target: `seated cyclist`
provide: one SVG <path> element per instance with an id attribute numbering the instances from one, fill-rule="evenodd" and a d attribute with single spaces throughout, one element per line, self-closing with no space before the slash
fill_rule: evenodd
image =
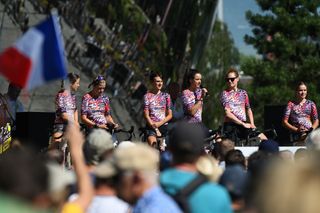
<path id="1" fill-rule="evenodd" d="M 162 76 L 158 73 L 150 73 L 150 79 L 152 88 L 145 94 L 143 99 L 144 101 L 144 117 L 146 121 L 147 125 L 147 141 L 150 146 L 154 146 L 156 142 L 156 136 L 161 136 L 166 134 L 168 121 L 172 119 L 171 100 L 169 94 L 161 91 L 163 84 Z M 160 149 L 164 150 L 164 147 L 160 147 Z"/>
<path id="2" fill-rule="evenodd" d="M 291 141 L 295 143 L 300 143 L 298 145 L 304 145 L 304 141 L 308 133 L 315 129 L 319 126 L 319 122 L 318 117 L 317 108 L 314 102 L 305 98 L 307 98 L 307 87 L 304 82 L 300 82 L 296 89 L 296 96 L 295 100 L 288 102 L 284 115 L 282 122 L 284 127 L 291 132 Z"/>
<path id="3" fill-rule="evenodd" d="M 88 129 L 96 128 L 109 129 L 110 125 L 111 126 L 116 129 L 119 125 L 115 123 L 111 115 L 110 110 L 110 102 L 108 97 L 104 93 L 106 86 L 106 81 L 103 76 L 99 76 L 89 84 L 88 88 L 92 87 L 92 90 L 83 96 L 82 100 L 81 109 L 81 119 Z"/>
<path id="4" fill-rule="evenodd" d="M 256 127 L 254 123 L 254 118 L 253 113 L 250 107 L 248 95 L 246 91 L 238 88 L 239 77 L 239 73 L 236 69 L 230 68 L 227 73 L 226 76 L 227 89 L 222 92 L 221 95 L 220 100 L 225 112 L 225 115 L 223 129 L 225 136 L 233 141 L 237 144 L 241 140 L 246 139 L 249 129 L 255 129 Z M 267 140 L 266 136 L 262 133 L 258 136 L 262 140 Z M 247 115 L 249 119 L 249 122 L 247 122 Z"/>
<path id="5" fill-rule="evenodd" d="M 80 85 L 80 76 L 77 74 L 73 73 L 69 73 L 67 76 L 69 84 L 67 89 L 65 88 L 64 81 L 62 81 L 61 90 L 57 93 L 55 101 L 55 105 L 56 109 L 54 125 L 53 142 L 61 142 L 61 137 L 65 129 L 68 122 L 69 120 L 74 121 L 75 124 L 78 125 L 78 112 L 76 104 L 76 97 L 75 93 L 78 89 Z"/>

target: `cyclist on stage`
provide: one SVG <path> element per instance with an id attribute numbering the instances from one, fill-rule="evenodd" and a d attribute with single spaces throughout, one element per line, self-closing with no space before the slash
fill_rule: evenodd
<path id="1" fill-rule="evenodd" d="M 300 142 L 304 143 L 304 139 L 307 137 L 307 133 L 315 129 L 319 126 L 319 121 L 318 117 L 317 108 L 314 102 L 305 98 L 307 98 L 307 87 L 304 82 L 300 82 L 297 86 L 296 91 L 296 97 L 294 101 L 290 100 L 287 105 L 282 122 L 284 127 L 291 131 L 291 142 Z"/>
<path id="2" fill-rule="evenodd" d="M 158 73 L 150 73 L 150 79 L 152 87 L 144 96 L 143 101 L 144 99 L 144 117 L 146 121 L 147 125 L 147 141 L 150 146 L 153 146 L 156 141 L 156 136 L 166 135 L 168 121 L 170 121 L 172 117 L 171 103 L 171 99 L 169 94 L 161 91 L 163 84 L 162 76 Z M 160 147 L 163 151 L 165 147 Z"/>
<path id="3" fill-rule="evenodd" d="M 206 96 L 208 92 L 206 88 L 201 88 L 201 86 L 202 76 L 198 70 L 194 69 L 190 69 L 188 73 L 187 74 L 184 84 L 184 89 L 182 92 L 182 98 L 184 114 L 184 118 L 187 122 L 192 123 L 201 123 L 202 121 L 203 98 Z"/>
<path id="4" fill-rule="evenodd" d="M 223 129 L 225 136 L 230 139 L 236 143 L 246 138 L 248 133 L 248 129 L 255 129 L 256 127 L 254 123 L 254 118 L 253 113 L 250 106 L 249 99 L 248 95 L 246 91 L 238 88 L 239 74 L 237 70 L 231 67 L 227 72 L 225 80 L 227 84 L 227 89 L 222 92 L 221 95 L 220 100 L 225 112 L 224 122 Z M 262 133 L 258 135 L 261 140 L 267 140 L 266 136 Z M 248 116 L 249 121 L 246 120 Z"/>
<path id="5" fill-rule="evenodd" d="M 90 129 L 95 128 L 109 129 L 110 125 L 113 128 L 117 128 L 119 125 L 115 123 L 111 115 L 110 110 L 110 102 L 108 97 L 104 93 L 106 86 L 106 81 L 103 76 L 99 75 L 89 84 L 88 88 L 92 87 L 92 90 L 83 96 L 82 100 L 81 109 L 81 119 L 84 124 Z"/>
<path id="6" fill-rule="evenodd" d="M 76 104 L 76 98 L 75 93 L 78 89 L 80 85 L 80 76 L 77 74 L 73 73 L 69 73 L 67 76 L 69 84 L 67 89 L 65 88 L 65 84 L 63 80 L 62 83 L 60 91 L 57 93 L 55 101 L 55 105 L 56 109 L 54 125 L 53 140 L 53 142 L 61 142 L 61 137 L 64 131 L 67 124 L 70 120 L 74 122 L 77 125 L 79 125 L 78 120 L 78 112 Z"/>

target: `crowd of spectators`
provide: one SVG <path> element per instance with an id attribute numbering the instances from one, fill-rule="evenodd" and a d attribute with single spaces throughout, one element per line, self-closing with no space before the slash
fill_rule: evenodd
<path id="1" fill-rule="evenodd" d="M 63 168 L 61 154 L 56 150 L 49 150 L 45 153 L 36 153 L 27 147 L 20 145 L 15 146 L 0 156 L 0 212 L 107 212 L 264 212 L 317 212 L 319 208 L 316 198 L 319 193 L 320 179 L 319 162 L 320 154 L 318 150 L 320 130 L 312 131 L 307 140 L 307 148 L 300 148 L 294 154 L 287 150 L 281 152 L 277 143 L 271 140 L 263 141 L 259 146 L 259 150 L 246 158 L 241 151 L 236 149 L 231 140 L 223 140 L 215 146 L 215 151 L 209 154 L 204 152 L 204 133 L 198 124 L 178 123 L 174 129 L 170 131 L 168 151 L 160 154 L 156 149 L 139 142 L 125 142 L 114 148 L 110 134 L 102 130 L 94 130 L 86 138 L 76 125 L 69 124 L 65 136 L 69 143 L 73 166 L 70 171 Z M 167 155 L 166 162 L 160 161 L 160 155 Z"/>

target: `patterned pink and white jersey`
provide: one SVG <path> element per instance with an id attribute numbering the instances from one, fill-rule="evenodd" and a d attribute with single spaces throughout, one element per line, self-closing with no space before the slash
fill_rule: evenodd
<path id="1" fill-rule="evenodd" d="M 244 122 L 246 121 L 246 109 L 249 109 L 250 107 L 248 95 L 246 91 L 241 89 L 239 89 L 236 91 L 232 90 L 228 91 L 229 90 L 224 90 L 221 94 L 220 100 L 222 105 L 224 109 L 230 109 L 231 113 L 234 115 L 240 120 Z M 226 116 L 225 118 L 225 122 L 230 122 L 230 121 Z"/>
<path id="2" fill-rule="evenodd" d="M 292 101 L 289 101 L 285 110 L 284 117 L 284 119 L 287 119 L 293 126 L 298 127 L 296 128 L 302 127 L 306 128 L 308 130 L 313 127 L 312 126 L 312 121 L 314 121 L 318 119 L 318 115 L 317 110 L 315 103 L 310 100 L 306 100 L 303 104 L 296 103 Z"/>
<path id="3" fill-rule="evenodd" d="M 202 90 L 199 88 L 194 92 L 188 89 L 182 91 L 182 96 L 183 108 L 185 116 L 186 121 L 190 123 L 195 123 L 202 122 L 202 106 L 198 109 L 194 115 L 189 115 L 188 111 L 196 104 L 196 100 L 198 100 L 201 98 L 202 94 Z"/>
<path id="4" fill-rule="evenodd" d="M 149 112 L 149 116 L 152 121 L 157 122 L 164 120 L 166 116 L 166 111 L 170 109 L 171 109 L 171 99 L 169 94 L 168 93 L 160 92 L 159 94 L 155 94 L 150 92 L 147 92 L 144 96 L 143 100 L 144 106 L 144 111 L 148 110 Z"/>
<path id="5" fill-rule="evenodd" d="M 82 100 L 81 111 L 81 115 L 86 115 L 88 119 L 94 122 L 95 124 L 100 125 L 107 124 L 106 116 L 110 114 L 110 104 L 108 96 L 102 95 L 97 98 L 93 98 L 88 92 L 87 94 L 83 96 Z"/>
<path id="6" fill-rule="evenodd" d="M 56 96 L 55 102 L 56 112 L 55 119 L 54 123 L 58 124 L 62 124 L 66 122 L 61 118 L 62 113 L 67 113 L 70 120 L 74 120 L 74 114 L 77 109 L 76 103 L 76 99 L 75 94 L 70 94 L 70 92 L 66 90 L 62 91 L 64 92 L 59 92 Z"/>

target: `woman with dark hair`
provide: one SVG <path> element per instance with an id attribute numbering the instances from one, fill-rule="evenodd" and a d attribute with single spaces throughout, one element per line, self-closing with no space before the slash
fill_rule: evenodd
<path id="1" fill-rule="evenodd" d="M 307 97 L 307 85 L 303 82 L 299 82 L 296 89 L 296 96 L 294 101 L 289 101 L 286 108 L 282 122 L 284 127 L 291 131 L 291 138 L 292 142 L 299 142 L 303 141 L 306 137 L 307 133 L 318 127 L 319 123 L 317 109 L 315 103 L 310 100 L 306 99 Z"/>
<path id="2" fill-rule="evenodd" d="M 69 88 L 67 90 L 65 87 L 64 83 L 66 82 L 62 81 L 61 88 L 57 95 L 56 96 L 55 103 L 56 109 L 54 125 L 53 142 L 60 142 L 61 140 L 61 136 L 63 133 L 68 122 L 69 121 L 73 121 L 77 126 L 78 124 L 78 112 L 76 104 L 76 98 L 75 93 L 78 89 L 80 85 L 80 76 L 77 74 L 73 73 L 69 73 L 67 76 L 68 80 L 68 84 Z"/>
<path id="3" fill-rule="evenodd" d="M 208 92 L 206 88 L 201 88 L 201 83 L 202 77 L 199 71 L 195 69 L 190 69 L 185 79 L 185 80 L 184 84 L 185 88 L 182 92 L 182 98 L 184 114 L 184 118 L 190 123 L 198 123 L 202 122 L 202 114 L 203 100 L 205 96 L 206 96 Z"/>
<path id="4" fill-rule="evenodd" d="M 156 136 L 165 135 L 167 131 L 167 127 L 168 121 L 170 121 L 172 117 L 171 103 L 171 99 L 169 94 L 161 91 L 163 84 L 162 76 L 158 73 L 150 73 L 150 80 L 152 87 L 144 96 L 143 101 L 144 99 L 144 117 L 146 121 L 147 125 L 147 141 L 150 146 L 153 146 L 156 142 Z M 159 147 L 164 150 L 165 147 Z"/>
<path id="5" fill-rule="evenodd" d="M 104 93 L 106 86 L 106 81 L 104 77 L 99 75 L 89 84 L 88 88 L 92 87 L 92 90 L 83 96 L 82 100 L 81 111 L 81 120 L 89 129 L 96 128 L 109 129 L 108 125 L 113 126 L 111 127 L 116 128 L 119 126 L 114 122 L 110 112 L 110 102 L 108 97 Z"/>

